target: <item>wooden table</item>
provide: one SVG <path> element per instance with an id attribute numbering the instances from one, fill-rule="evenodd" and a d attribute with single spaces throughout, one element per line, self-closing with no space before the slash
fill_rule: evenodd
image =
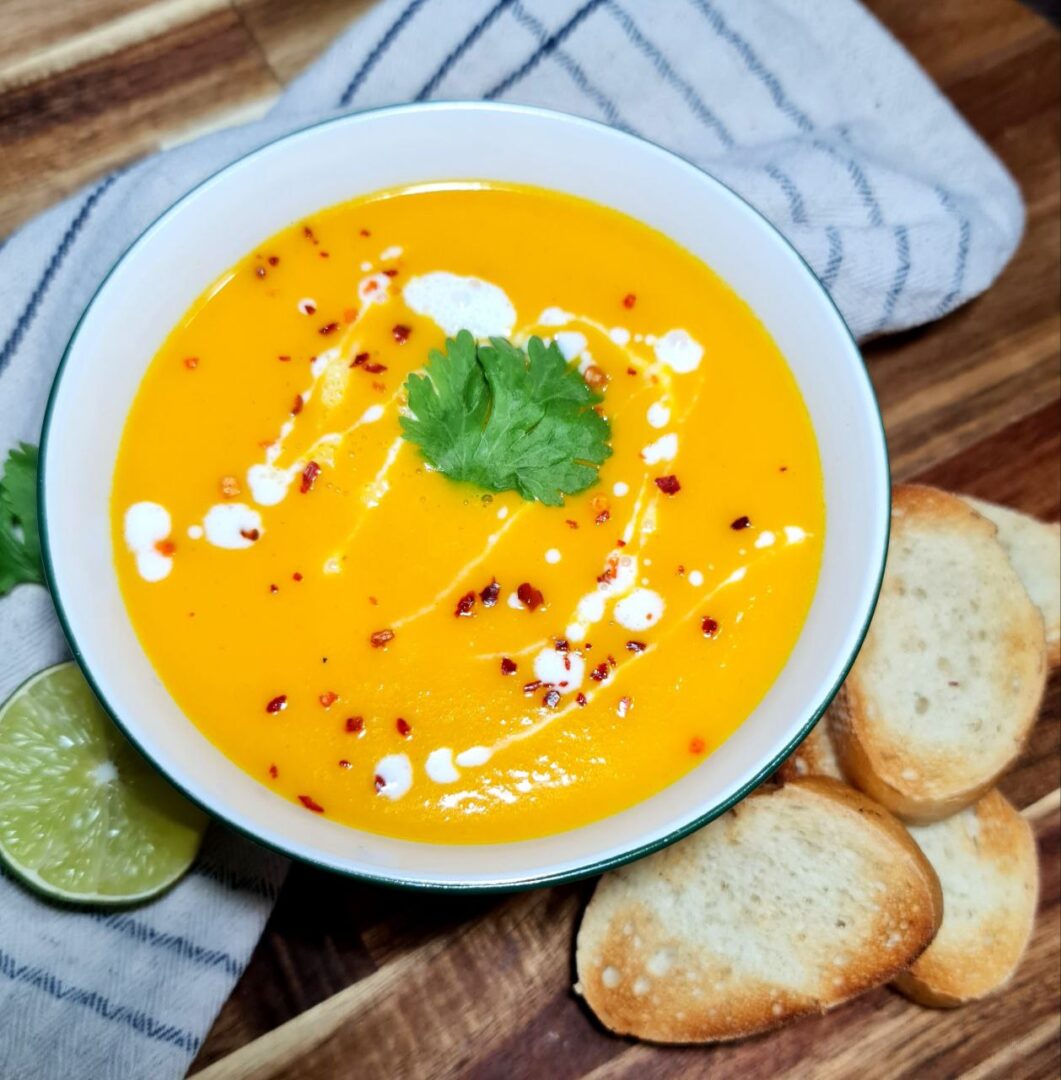
<path id="1" fill-rule="evenodd" d="M 1043 857 L 1042 903 L 1035 937 L 1016 979 L 1003 994 L 957 1012 L 924 1011 L 881 989 L 826 1017 L 735 1046 L 706 1049 L 656 1049 L 608 1037 L 571 996 L 573 934 L 591 882 L 507 897 L 436 897 L 384 891 L 295 866 L 250 966 L 220 1014 L 193 1067 L 206 1078 L 473 1077 L 860 1076 L 1057 1077 L 1061 996 L 1059 949 L 1059 678 L 1055 672 L 1030 747 L 1001 787 L 1034 821 Z M 1028 207 L 1027 233 L 1015 259 L 989 294 L 935 325 L 870 345 L 865 356 L 883 408 L 896 479 L 916 478 L 1009 504 L 1053 520 L 1061 510 L 1059 395 L 1059 41 L 1049 24 L 1012 0 L 874 0 L 869 4 L 921 62 L 1019 179 Z M 369 0 L 0 0 L 0 233 L 107 169 L 194 133 L 255 115 Z"/>

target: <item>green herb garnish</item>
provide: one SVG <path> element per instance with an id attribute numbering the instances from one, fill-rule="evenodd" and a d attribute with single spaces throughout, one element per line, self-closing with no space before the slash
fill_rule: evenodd
<path id="1" fill-rule="evenodd" d="M 609 422 L 593 409 L 601 399 L 555 346 L 532 336 L 525 350 L 502 338 L 490 338 L 490 344 L 477 344 L 468 330 L 446 341 L 445 351 L 432 350 L 424 375 L 411 374 L 405 383 L 411 415 L 401 417 L 404 438 L 418 445 L 424 458 L 436 469 L 455 480 L 465 481 L 490 491 L 516 490 L 526 499 L 552 506 L 563 506 L 564 496 L 585 490 L 597 481 L 599 466 L 611 455 Z"/>
<path id="2" fill-rule="evenodd" d="M 38 453 L 36 447 L 23 443 L 20 447 L 10 451 L 0 481 L 0 596 L 22 583 L 43 583 L 37 515 L 36 485 Z"/>

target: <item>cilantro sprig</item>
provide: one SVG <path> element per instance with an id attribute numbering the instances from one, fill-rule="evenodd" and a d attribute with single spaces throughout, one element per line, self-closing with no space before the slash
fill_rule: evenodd
<path id="1" fill-rule="evenodd" d="M 36 447 L 24 443 L 10 451 L 0 479 L 0 595 L 5 594 L 17 585 L 24 583 L 44 583 L 38 529 L 36 487 L 38 453 Z"/>
<path id="2" fill-rule="evenodd" d="M 532 336 L 525 350 L 502 338 L 491 338 L 489 344 L 477 344 L 471 333 L 463 329 L 440 350 L 432 350 L 424 374 L 411 374 L 405 382 L 410 414 L 400 418 L 404 438 L 418 445 L 427 462 L 448 477 L 473 484 L 492 492 L 516 490 L 526 499 L 552 506 L 563 506 L 564 496 L 581 492 L 597 481 L 599 467 L 610 455 L 610 424 L 593 407 L 601 400 L 554 344 Z"/>

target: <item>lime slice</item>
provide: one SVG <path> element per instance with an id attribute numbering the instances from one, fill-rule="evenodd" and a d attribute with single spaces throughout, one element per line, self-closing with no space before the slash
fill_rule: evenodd
<path id="1" fill-rule="evenodd" d="M 8 867 L 28 884 L 51 897 L 73 902 L 126 903 L 144 899 L 164 890 L 184 873 L 196 855 L 208 819 L 167 784 L 135 751 L 107 717 L 75 663 L 64 663 L 34 675 L 0 709 L 0 856 Z"/>

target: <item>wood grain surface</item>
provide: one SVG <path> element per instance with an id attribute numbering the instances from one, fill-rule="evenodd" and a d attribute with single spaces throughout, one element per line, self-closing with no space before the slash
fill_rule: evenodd
<path id="1" fill-rule="evenodd" d="M 593 882 L 503 897 L 433 896 L 386 891 L 295 866 L 250 966 L 221 1012 L 191 1071 L 205 1080 L 383 1077 L 568 1078 L 699 1077 L 1058 1077 L 1061 998 L 1061 811 L 1061 679 L 1054 673 L 1029 747 L 1001 787 L 1035 825 L 1042 858 L 1042 901 L 1032 945 L 1012 985 L 991 999 L 952 1013 L 920 1009 L 888 990 L 878 990 L 837 1011 L 765 1037 L 719 1048 L 653 1048 L 606 1035 L 571 994 L 573 934 Z M 883 411 L 896 479 L 917 479 L 996 500 L 1056 521 L 1061 511 L 1061 374 L 1059 369 L 1061 48 L 1055 28 L 1013 0 L 871 0 L 869 6 L 919 60 L 1017 177 L 1028 207 L 1027 233 L 1012 263 L 987 295 L 930 327 L 872 343 L 864 353 Z M 0 0 L 0 237 L 38 210 L 116 165 L 204 130 L 258 114 L 369 0 Z"/>

